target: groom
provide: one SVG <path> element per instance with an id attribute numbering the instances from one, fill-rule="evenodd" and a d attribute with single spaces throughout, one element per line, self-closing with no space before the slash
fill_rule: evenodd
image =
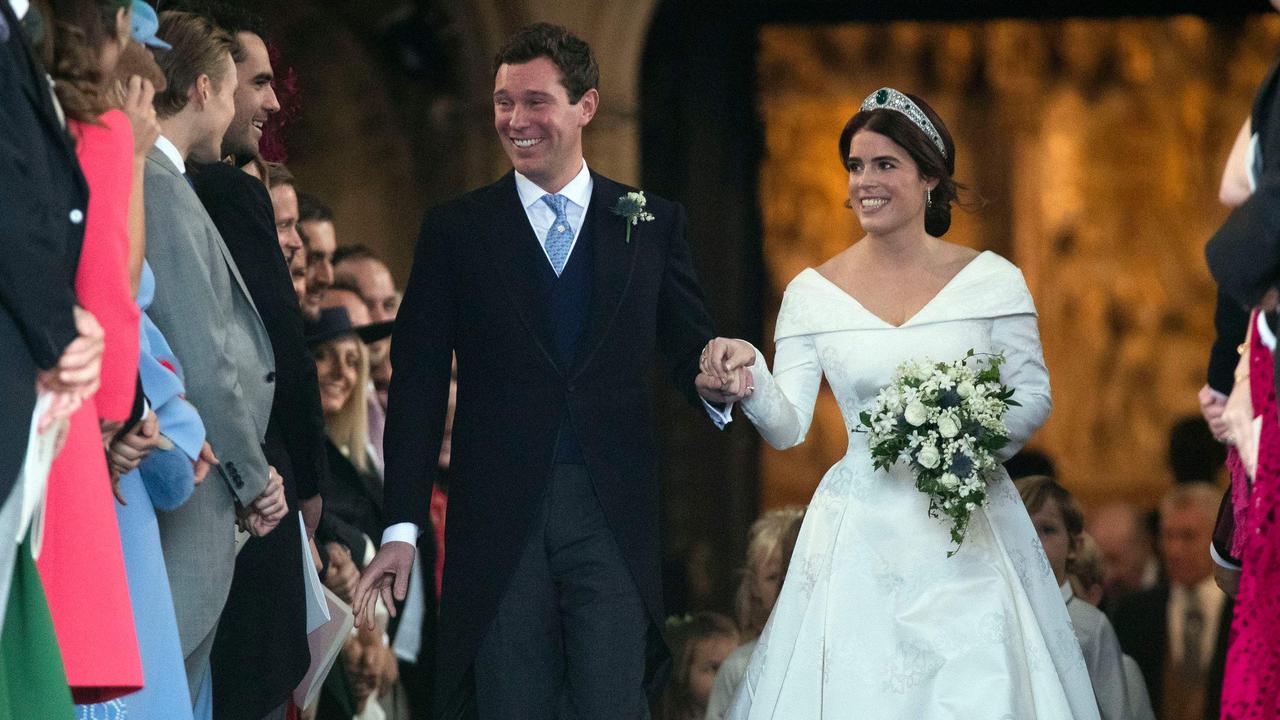
<path id="1" fill-rule="evenodd" d="M 667 655 L 661 636 L 659 497 L 647 373 L 654 346 L 662 350 L 675 385 L 696 404 L 699 353 L 714 332 L 693 270 L 682 207 L 651 195 L 631 225 L 614 207 L 632 189 L 589 171 L 582 154 L 582 130 L 598 111 L 598 67 L 588 45 L 561 27 L 537 23 L 512 36 L 495 60 L 494 125 L 515 172 L 427 213 L 394 335 L 393 372 L 385 436 L 387 532 L 357 591 L 356 610 L 368 624 L 377 596 L 404 598 L 417 534 L 425 524 L 448 399 L 452 355 L 456 353 L 458 385 L 446 544 L 448 551 L 434 668 L 433 717 L 634 719 L 647 716 L 646 688 L 652 690 Z M 727 421 L 722 412 L 706 406 L 718 425 Z"/>

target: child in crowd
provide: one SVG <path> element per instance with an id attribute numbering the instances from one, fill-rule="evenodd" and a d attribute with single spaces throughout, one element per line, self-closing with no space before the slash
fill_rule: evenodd
<path id="1" fill-rule="evenodd" d="M 1126 675 L 1123 665 L 1123 654 L 1113 628 L 1104 614 L 1095 607 L 1075 596 L 1068 576 L 1079 556 L 1084 523 L 1083 513 L 1069 492 L 1048 476 L 1028 476 L 1015 482 L 1063 595 L 1076 635 L 1081 647 L 1102 718 L 1106 720 L 1127 720 L 1132 717 Z"/>
<path id="2" fill-rule="evenodd" d="M 738 646 L 740 638 L 737 627 L 727 616 L 711 612 L 700 612 L 683 618 L 669 617 L 666 626 L 666 634 L 675 662 L 671 680 L 661 700 L 661 704 L 654 717 L 658 720 L 701 720 L 705 715 L 713 681 L 722 663 Z"/>
<path id="3" fill-rule="evenodd" d="M 767 512 L 754 523 L 749 533 L 746 561 L 736 600 L 738 620 L 745 643 L 732 653 L 722 666 L 716 677 L 707 706 L 706 720 L 722 720 L 727 713 L 738 687 L 742 681 L 752 653 L 781 589 L 804 517 L 805 507 L 791 506 Z"/>
<path id="4" fill-rule="evenodd" d="M 1099 607 L 1104 596 L 1104 584 L 1103 555 L 1095 540 L 1087 532 L 1080 535 L 1079 547 L 1069 572 L 1069 579 L 1076 598 L 1083 600 L 1095 608 Z M 1126 654 L 1122 657 L 1131 720 L 1154 720 L 1154 713 L 1147 687 L 1139 666 L 1131 656 Z M 1075 613 L 1070 613 L 1074 624 L 1083 624 L 1083 619 L 1077 622 Z M 1069 612 L 1072 605 L 1077 603 L 1068 603 Z"/>

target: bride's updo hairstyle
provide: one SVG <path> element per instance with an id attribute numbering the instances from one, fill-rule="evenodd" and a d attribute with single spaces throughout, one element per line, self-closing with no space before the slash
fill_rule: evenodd
<path id="1" fill-rule="evenodd" d="M 846 123 L 839 140 L 840 162 L 848 170 L 848 154 L 853 136 L 859 131 L 868 130 L 884 135 L 906 150 L 923 176 L 938 180 L 938 184 L 931 192 L 931 206 L 927 206 L 925 212 L 925 230 L 931 236 L 940 237 L 948 231 L 951 223 L 951 204 L 957 201 L 960 186 L 953 178 L 955 166 L 955 146 L 950 132 L 935 111 L 919 97 L 904 93 L 927 117 L 938 135 L 945 149 L 945 155 L 930 137 L 905 112 L 885 107 L 859 111 Z"/>

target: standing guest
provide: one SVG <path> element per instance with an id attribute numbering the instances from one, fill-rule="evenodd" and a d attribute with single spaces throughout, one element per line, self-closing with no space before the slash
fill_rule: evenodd
<path id="1" fill-rule="evenodd" d="M 1127 720 L 1131 715 L 1121 649 L 1114 630 L 1104 614 L 1092 605 L 1076 597 L 1068 577 L 1077 558 L 1084 524 L 1083 514 L 1070 492 L 1047 476 L 1027 476 L 1014 482 L 1029 514 L 1067 606 L 1075 635 L 1080 644 L 1101 716 L 1105 720 Z"/>
<path id="2" fill-rule="evenodd" d="M 217 162 L 224 134 L 235 114 L 236 67 L 232 58 L 233 38 L 202 16 L 172 11 L 161 14 L 160 37 L 173 46 L 158 57 L 168 87 L 155 98 L 162 134 L 148 158 L 146 170 L 147 259 L 156 276 L 155 299 L 148 312 L 186 369 L 187 398 L 199 409 L 218 465 L 219 480 L 200 484 L 185 505 L 160 515 L 160 530 L 181 638 L 190 692 L 201 718 L 212 714 L 212 688 L 209 659 L 218 622 L 230 590 L 235 562 L 234 525 L 238 518 L 255 535 L 266 535 L 287 515 L 282 481 L 267 461 L 262 450 L 274 392 L 274 361 L 270 341 L 230 251 L 193 189 L 186 171 L 188 161 Z"/>
<path id="3" fill-rule="evenodd" d="M 707 706 L 706 720 L 723 720 L 745 675 L 748 664 L 758 642 L 758 637 L 768 619 L 789 570 L 791 557 L 805 514 L 804 507 L 788 507 L 767 512 L 752 525 L 749 535 L 746 563 L 736 599 L 738 623 L 744 643 L 725 660 L 716 676 Z"/>
<path id="4" fill-rule="evenodd" d="M 1127 503 L 1117 502 L 1103 505 L 1093 510 L 1087 520 L 1086 530 L 1095 538 L 1103 557 L 1105 607 L 1133 593 L 1154 588 L 1160 582 L 1160 566 L 1154 550 L 1150 534 L 1138 509 Z"/>
<path id="5" fill-rule="evenodd" d="M 90 192 L 76 290 L 80 303 L 101 322 L 105 335 L 100 387 L 72 416 L 65 445 L 49 471 L 42 550 L 38 563 L 74 700 L 80 703 L 101 702 L 139 689 L 143 680 L 119 531 L 103 445 L 131 415 L 137 386 L 139 311 L 134 302 L 128 275 L 130 194 L 158 128 L 150 102 L 154 91 L 140 79 L 133 81 L 123 110 L 112 107 L 107 90 L 116 62 L 129 40 L 132 6 L 128 0 L 54 0 L 42 47 L 63 109 Z"/>
<path id="6" fill-rule="evenodd" d="M 598 718 L 641 717 L 669 659 L 659 631 L 664 621 L 661 598 L 659 500 L 647 388 L 651 354 L 661 347 L 675 385 L 696 405 L 698 353 L 713 331 L 693 269 L 680 206 L 648 195 L 643 222 L 634 223 L 610 211 L 631 189 L 590 171 L 583 158 L 582 131 L 599 108 L 598 67 L 588 45 L 562 27 L 536 23 L 510 37 L 494 62 L 494 128 L 515 170 L 492 184 L 427 213 L 392 345 L 393 374 L 386 438 L 386 529 L 378 556 L 363 574 L 355 605 L 362 622 L 370 623 L 379 594 L 389 604 L 406 596 L 419 530 L 426 527 L 447 409 L 455 349 L 457 353 L 458 394 L 449 514 L 449 544 L 435 661 L 433 708 L 438 716 L 470 710 L 481 718 L 578 716 Z"/>
<path id="7" fill-rule="evenodd" d="M 336 235 L 333 212 L 318 197 L 307 193 L 298 193 L 299 216 L 298 228 L 306 243 L 307 249 L 307 290 L 303 305 L 303 313 L 313 321 L 318 319 L 320 306 L 326 290 L 333 284 L 334 278 L 332 260 L 336 247 Z"/>
<path id="8" fill-rule="evenodd" d="M 0 122 L 6 142 L 0 143 L 0 196 L 6 200 L 0 219 L 0 333 L 0 397 L 5 407 L 0 416 L 0 683 L 0 713 L 15 718 L 71 717 L 71 701 L 41 581 L 33 560 L 29 541 L 16 542 L 26 524 L 22 500 L 41 489 L 36 482 L 24 489 L 24 480 L 42 481 L 41 457 L 32 457 L 28 447 L 34 425 L 44 440 L 97 388 L 104 335 L 93 315 L 79 307 L 74 285 L 89 194 L 57 101 L 50 91 L 44 68 L 36 60 L 21 23 L 26 13 L 33 12 L 25 1 L 0 1 Z"/>
<path id="9" fill-rule="evenodd" d="M 373 322 L 395 321 L 401 298 L 390 272 L 386 265 L 366 247 L 358 245 L 339 248 L 334 257 L 335 285 L 353 288 L 365 303 Z M 374 397 L 380 406 L 380 415 L 385 412 L 387 396 L 392 370 L 389 358 L 390 339 L 370 344 L 370 375 L 376 391 Z M 380 455 L 382 451 L 381 430 L 374 441 Z"/>
<path id="10" fill-rule="evenodd" d="M 291 264 L 295 255 L 304 252 L 304 245 L 297 227 L 298 219 L 298 203 L 294 177 L 283 163 L 263 162 L 267 174 L 263 180 L 268 188 L 273 209 L 278 242 L 287 264 Z M 245 166 L 246 173 L 249 166 Z"/>
<path id="11" fill-rule="evenodd" d="M 170 587 L 162 553 L 156 512 L 180 506 L 207 472 L 213 459 L 198 412 L 185 399 L 181 364 L 145 313 L 154 295 L 155 277 L 142 259 L 136 304 L 142 314 L 138 373 L 150 410 L 134 430 L 113 442 L 109 456 L 113 475 L 118 477 L 116 515 L 119 525 L 144 681 L 144 688 L 114 701 L 79 707 L 81 720 L 127 716 L 192 720 L 192 710 Z M 139 41 L 164 49 L 168 46 L 153 36 L 158 24 L 153 10 L 141 0 L 134 0 L 134 38 L 117 65 L 116 77 L 125 80 L 136 74 L 163 90 L 165 79 L 156 62 Z M 134 193 L 140 193 L 144 164 L 136 166 Z M 144 144 L 142 160 L 155 138 L 135 137 L 135 144 Z M 138 238 L 138 251 L 145 250 L 145 238 Z"/>
<path id="12" fill-rule="evenodd" d="M 738 629 L 728 617 L 712 612 L 701 612 L 691 616 L 669 619 L 666 626 L 666 636 L 674 658 L 673 674 L 654 715 L 657 720 L 701 720 L 707 716 L 708 701 L 712 693 L 713 683 L 722 664 L 738 646 L 740 639 Z"/>
<path id="13" fill-rule="evenodd" d="M 359 566 L 363 568 L 372 557 L 375 540 L 381 537 L 383 529 L 382 480 L 369 447 L 364 411 L 368 372 L 368 353 L 364 342 L 384 338 L 390 327 L 388 323 L 354 326 L 346 307 L 322 307 L 319 321 L 309 324 L 307 342 L 313 354 L 328 437 L 326 444 L 330 474 L 321 480 L 322 493 L 326 500 L 325 514 L 321 521 L 322 535 L 337 539 L 346 546 Z M 325 303 L 338 301 L 340 292 L 328 293 Z"/>
<path id="14" fill-rule="evenodd" d="M 1075 597 L 1096 608 L 1100 606 L 1104 591 L 1103 580 L 1103 561 L 1101 553 L 1092 537 L 1087 532 L 1081 534 L 1075 557 L 1069 572 L 1069 577 Z M 1154 712 L 1146 685 L 1140 668 L 1131 656 L 1123 653 L 1122 658 L 1130 716 L 1133 720 L 1154 720 Z M 1075 612 L 1071 612 L 1078 633 L 1080 628 Z"/>
<path id="15" fill-rule="evenodd" d="M 193 171 L 195 189 L 227 246 L 265 327 L 274 359 L 274 395 L 265 434 L 264 450 L 267 462 L 281 475 L 287 507 L 304 511 L 308 536 L 313 535 L 321 513 L 320 481 L 327 473 L 324 451 L 323 423 L 314 365 L 304 339 L 303 322 L 288 274 L 286 256 L 302 247 L 294 225 L 297 207 L 275 206 L 276 194 L 241 169 L 257 154 L 263 126 L 280 107 L 272 86 L 274 79 L 263 22 L 250 14 L 228 5 L 210 5 L 207 15 L 233 38 L 232 56 L 236 64 L 235 113 L 222 140 L 221 155 L 232 163 L 197 164 Z M 250 720 L 283 717 L 291 691 L 303 679 L 310 662 L 306 633 L 306 603 L 298 514 L 289 511 L 277 531 L 248 540 L 236 556 L 234 580 L 217 630 L 212 657 L 214 705 L 220 720 Z M 281 168 L 268 166 L 268 185 L 273 173 L 282 178 Z"/>
<path id="16" fill-rule="evenodd" d="M 1213 486 L 1201 482 L 1178 485 L 1165 496 L 1160 505 L 1159 545 L 1166 581 L 1150 590 L 1139 592 L 1117 603 L 1110 615 L 1123 651 L 1132 656 L 1140 666 L 1159 720 L 1196 720 L 1218 718 L 1229 627 L 1233 605 L 1215 585 L 1212 575 L 1213 563 L 1208 552 L 1221 493 Z"/>
<path id="17" fill-rule="evenodd" d="M 111 489 L 111 481 L 102 447 L 132 413 L 138 366 L 138 313 L 129 284 L 129 194 L 133 189 L 133 173 L 156 134 L 155 113 L 148 108 L 153 90 L 136 82 L 123 110 L 111 108 L 106 82 L 129 39 L 132 5 L 124 0 L 56 0 L 50 3 L 49 27 L 41 44 L 47 67 L 54 68 L 54 88 L 63 109 L 90 192 L 75 288 L 79 301 L 101 324 L 105 334 L 101 373 L 102 385 L 71 417 L 66 444 L 49 470 L 40 570 L 72 694 L 76 702 L 100 702 L 142 688 L 142 668 Z M 135 144 L 130 122 L 137 122 L 141 136 Z M 96 590 L 86 595 L 86 583 Z"/>

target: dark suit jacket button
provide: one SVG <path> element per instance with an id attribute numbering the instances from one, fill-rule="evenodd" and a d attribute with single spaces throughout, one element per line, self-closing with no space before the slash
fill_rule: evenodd
<path id="1" fill-rule="evenodd" d="M 274 382 L 276 375 L 277 374 L 273 371 L 266 373 L 265 382 L 270 383 Z"/>

